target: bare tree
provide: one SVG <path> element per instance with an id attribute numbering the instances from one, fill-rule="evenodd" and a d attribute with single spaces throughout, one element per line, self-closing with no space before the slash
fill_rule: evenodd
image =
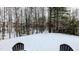
<path id="1" fill-rule="evenodd" d="M 9 20 L 8 25 L 9 37 L 10 38 L 11 38 L 12 26 L 12 13 L 11 9 L 13 8 L 8 7 L 8 14 Z"/>
<path id="2" fill-rule="evenodd" d="M 20 26 L 19 22 L 18 13 L 17 14 L 18 9 L 19 8 L 15 7 L 15 20 L 16 18 L 15 23 L 15 27 L 16 35 L 18 38 L 20 31 Z"/>
<path id="3" fill-rule="evenodd" d="M 5 33 L 5 6 L 4 9 L 4 19 L 1 21 L 3 22 L 2 29 L 2 38 L 4 41 Z"/>

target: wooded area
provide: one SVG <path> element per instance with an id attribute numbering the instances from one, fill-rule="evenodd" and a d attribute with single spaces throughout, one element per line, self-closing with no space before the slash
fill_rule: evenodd
<path id="1" fill-rule="evenodd" d="M 0 10 L 0 39 L 7 39 L 4 37 L 8 35 L 8 38 L 17 37 L 25 35 L 28 35 L 38 33 L 48 33 L 46 32 L 50 33 L 54 33 L 52 32 L 57 33 L 64 33 L 74 35 L 79 35 L 79 17 L 78 19 L 79 15 L 78 13 L 79 9 L 77 8 L 76 7 L 73 11 L 72 8 L 66 7 L 1 7 Z"/>

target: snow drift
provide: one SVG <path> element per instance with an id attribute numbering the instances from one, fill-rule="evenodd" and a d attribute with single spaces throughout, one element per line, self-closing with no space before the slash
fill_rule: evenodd
<path id="1" fill-rule="evenodd" d="M 24 44 L 24 50 L 29 51 L 59 51 L 61 43 L 62 44 L 67 44 L 71 47 L 72 47 L 73 50 L 78 51 L 79 49 L 79 45 L 78 47 L 79 43 L 79 37 L 77 36 L 63 34 L 57 33 L 44 33 L 42 34 L 36 34 L 25 36 L 14 38 L 5 40 L 1 40 L 0 43 L 0 51 L 12 51 L 12 48 L 15 44 L 20 42 Z"/>

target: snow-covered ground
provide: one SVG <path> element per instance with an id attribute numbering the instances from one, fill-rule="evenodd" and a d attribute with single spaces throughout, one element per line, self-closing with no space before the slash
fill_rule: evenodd
<path id="1" fill-rule="evenodd" d="M 63 34 L 57 33 L 44 33 L 42 34 L 36 34 L 25 36 L 14 38 L 5 40 L 1 40 L 0 43 L 0 51 L 12 51 L 12 48 L 15 44 L 20 42 L 24 44 L 24 50 L 31 51 L 59 51 L 61 43 L 62 44 L 68 44 L 73 50 L 78 51 L 79 51 L 79 37 L 78 36 L 70 35 Z"/>

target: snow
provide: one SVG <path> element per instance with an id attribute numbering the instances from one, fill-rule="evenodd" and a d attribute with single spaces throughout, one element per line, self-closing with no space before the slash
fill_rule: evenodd
<path id="1" fill-rule="evenodd" d="M 3 40 L 0 41 L 0 51 L 12 51 L 12 48 L 15 44 L 20 42 L 24 44 L 24 50 L 29 51 L 59 51 L 61 43 L 62 44 L 68 44 L 73 50 L 78 51 L 79 51 L 79 45 L 78 47 L 79 43 L 79 37 L 77 36 L 64 34 L 58 33 L 44 33 L 42 34 L 36 34 L 24 36 L 20 37 L 14 38 Z"/>

